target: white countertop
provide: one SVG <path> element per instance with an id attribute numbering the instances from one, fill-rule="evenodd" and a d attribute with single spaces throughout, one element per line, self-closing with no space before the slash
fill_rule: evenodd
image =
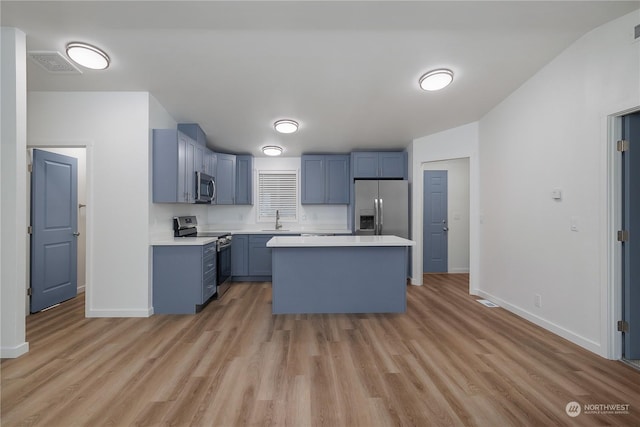
<path id="1" fill-rule="evenodd" d="M 275 248 L 280 247 L 364 247 L 397 246 L 414 246 L 416 242 L 396 236 L 382 235 L 384 236 L 278 236 L 274 237 L 267 242 L 267 247 L 271 247 Z"/>
<path id="2" fill-rule="evenodd" d="M 256 228 L 245 228 L 241 229 L 227 228 L 211 228 L 199 227 L 198 229 L 202 231 L 217 232 L 229 232 L 232 234 L 351 234 L 351 230 L 345 229 L 319 229 L 313 228 L 291 227 L 287 227 L 286 225 L 281 229 L 276 230 L 268 227 Z"/>
<path id="3" fill-rule="evenodd" d="M 203 246 L 213 242 L 217 242 L 217 237 L 159 237 L 151 240 L 151 245 L 154 246 Z"/>

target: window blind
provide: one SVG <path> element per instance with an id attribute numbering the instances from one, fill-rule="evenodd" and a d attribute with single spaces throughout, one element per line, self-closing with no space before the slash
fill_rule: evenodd
<path id="1" fill-rule="evenodd" d="M 280 220 L 297 221 L 297 175 L 296 171 L 286 172 L 258 171 L 258 220 L 274 220 L 276 216 L 276 211 L 279 211 Z"/>

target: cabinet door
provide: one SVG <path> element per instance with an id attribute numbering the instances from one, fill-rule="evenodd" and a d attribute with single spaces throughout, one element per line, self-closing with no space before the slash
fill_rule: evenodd
<path id="1" fill-rule="evenodd" d="M 349 156 L 345 155 L 327 155 L 325 158 L 326 184 L 326 194 L 325 203 L 330 204 L 349 204 Z"/>
<path id="2" fill-rule="evenodd" d="M 248 235 L 237 235 L 233 235 L 231 254 L 231 272 L 232 276 L 248 276 L 249 272 L 248 255 L 249 257 L 248 242 Z"/>
<path id="3" fill-rule="evenodd" d="M 406 174 L 407 162 L 404 152 L 379 152 L 379 177 L 384 178 L 406 178 Z"/>
<path id="4" fill-rule="evenodd" d="M 184 180 L 185 184 L 186 202 L 189 203 L 195 203 L 195 172 L 196 170 L 194 166 L 195 164 L 195 143 L 191 139 L 187 138 L 186 143 L 185 168 Z"/>
<path id="5" fill-rule="evenodd" d="M 253 205 L 253 156 L 245 155 L 240 155 L 236 157 L 236 192 L 235 205 Z"/>
<path id="6" fill-rule="evenodd" d="M 205 150 L 205 173 L 211 176 L 215 177 L 216 172 L 217 158 L 215 153 L 210 150 L 206 149 L 208 150 Z"/>
<path id="7" fill-rule="evenodd" d="M 194 146 L 194 172 L 199 172 L 206 173 L 205 160 L 205 148 L 201 146 L 196 143 Z"/>
<path id="8" fill-rule="evenodd" d="M 301 159 L 301 204 L 320 204 L 325 203 L 325 193 L 326 189 L 325 170 L 324 162 L 325 156 L 321 155 L 303 155 Z"/>
<path id="9" fill-rule="evenodd" d="M 234 155 L 217 153 L 216 189 L 217 191 L 216 200 L 216 204 L 220 205 L 223 204 L 234 204 L 235 198 L 235 186 L 236 164 L 236 156 Z"/>
<path id="10" fill-rule="evenodd" d="M 353 162 L 352 166 L 353 168 L 354 178 L 377 178 L 379 166 L 378 161 L 379 157 L 377 152 L 354 152 L 352 155 Z"/>
<path id="11" fill-rule="evenodd" d="M 271 248 L 266 247 L 266 243 L 274 236 L 270 235 L 249 235 L 249 276 L 272 276 L 272 252 Z"/>

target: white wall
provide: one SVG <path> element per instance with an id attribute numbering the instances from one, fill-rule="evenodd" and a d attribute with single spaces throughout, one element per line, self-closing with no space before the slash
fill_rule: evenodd
<path id="1" fill-rule="evenodd" d="M 412 204 L 411 211 L 412 239 L 417 243 L 412 252 L 412 284 L 422 285 L 423 261 L 423 215 L 422 211 L 423 203 L 423 164 L 430 162 L 447 160 L 468 158 L 469 165 L 468 169 L 470 185 L 469 190 L 469 255 L 470 293 L 476 293 L 480 268 L 479 261 L 479 236 L 478 232 L 479 218 L 479 170 L 478 141 L 478 123 L 475 122 L 414 140 L 409 150 L 412 167 L 411 180 Z"/>
<path id="2" fill-rule="evenodd" d="M 447 200 L 448 252 L 448 273 L 468 273 L 470 248 L 469 229 L 470 195 L 469 190 L 470 186 L 469 177 L 469 158 L 442 161 L 430 162 L 422 164 L 423 173 L 428 170 L 442 170 L 447 171 L 447 184 L 448 196 Z"/>
<path id="3" fill-rule="evenodd" d="M 14 28 L 2 27 L 0 37 L 0 89 L 1 94 L 0 115 L 1 142 L 0 151 L 0 281 L 0 358 L 14 358 L 26 353 L 29 347 L 25 337 L 25 305 L 27 236 L 26 185 L 26 128 L 27 116 L 26 93 L 26 37 L 23 32 Z"/>
<path id="4" fill-rule="evenodd" d="M 28 144 L 38 146 L 87 146 L 87 267 L 86 312 L 88 317 L 147 316 L 152 313 L 150 294 L 148 231 L 149 223 L 149 94 L 144 92 L 28 92 Z"/>
<path id="5" fill-rule="evenodd" d="M 608 312 L 616 302 L 609 299 L 607 268 L 608 142 L 607 116 L 640 105 L 640 43 L 633 41 L 633 29 L 640 21 L 640 12 L 636 11 L 596 29 L 579 39 L 489 113 L 480 121 L 481 205 L 483 220 L 481 235 L 481 294 L 540 325 L 590 350 L 605 356 L 610 356 L 607 343 L 614 329 L 607 321 Z M 551 193 L 554 188 L 562 189 L 562 201 L 552 200 Z M 578 231 L 570 230 L 572 216 L 577 221 Z M 535 294 L 541 296 L 541 308 L 534 305 Z"/>

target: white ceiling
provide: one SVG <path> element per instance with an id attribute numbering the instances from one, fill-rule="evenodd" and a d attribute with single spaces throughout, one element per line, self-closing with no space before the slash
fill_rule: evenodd
<path id="1" fill-rule="evenodd" d="M 28 89 L 63 91 L 150 91 L 178 122 L 198 122 L 207 134 L 209 145 L 217 150 L 261 155 L 259 148 L 270 143 L 285 147 L 285 155 L 296 156 L 306 152 L 348 152 L 354 149 L 403 148 L 416 138 L 480 119 L 492 108 L 579 37 L 597 26 L 640 7 L 640 1 L 463 2 L 401 1 L 326 1 L 322 2 L 220 1 L 105 1 L 0 2 L 1 25 L 21 28 L 27 35 L 27 51 L 63 51 L 69 41 L 84 41 L 105 49 L 113 61 L 107 71 L 84 70 L 80 75 L 51 74 L 28 60 Z M 417 79 L 426 71 L 442 66 L 455 71 L 454 84 L 438 93 L 420 91 Z M 272 128 L 274 120 L 291 117 L 301 123 L 298 133 L 280 136 Z"/>

